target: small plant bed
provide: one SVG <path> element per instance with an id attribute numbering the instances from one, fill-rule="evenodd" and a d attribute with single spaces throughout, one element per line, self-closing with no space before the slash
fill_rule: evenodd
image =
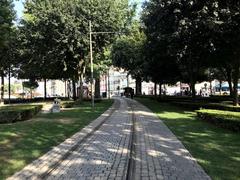
<path id="1" fill-rule="evenodd" d="M 207 109 L 211 109 L 222 110 L 227 111 L 240 112 L 240 106 L 234 106 L 229 104 L 223 103 L 211 103 L 195 102 L 170 102 L 171 104 L 182 107 L 187 108 L 193 110 L 197 110 L 202 108 Z"/>
<path id="2" fill-rule="evenodd" d="M 228 96 L 216 96 L 206 97 L 196 96 L 195 100 L 199 102 L 206 103 L 221 103 L 223 101 L 231 101 L 232 103 L 232 98 Z M 188 96 L 162 96 L 160 99 L 158 96 L 158 101 L 161 102 L 192 102 L 192 97 Z"/>
<path id="3" fill-rule="evenodd" d="M 90 102 L 83 102 L 80 106 L 77 105 L 70 109 L 63 109 L 60 113 L 40 114 L 28 121 L 19 122 L 11 124 L 1 124 L 0 127 L 0 179 L 4 179 L 10 176 L 21 169 L 28 164 L 50 150 L 53 147 L 59 144 L 80 130 L 87 125 L 93 120 L 99 116 L 112 105 L 113 100 L 103 100 L 102 102 L 96 103 L 94 111 L 92 110 Z"/>
<path id="4" fill-rule="evenodd" d="M 206 109 L 202 109 L 197 111 L 196 110 L 198 118 L 205 121 L 212 123 L 223 128 L 229 129 L 235 131 L 240 132 L 240 112 L 222 111 L 218 110 Z"/>
<path id="5" fill-rule="evenodd" d="M 30 119 L 40 111 L 41 111 L 42 107 L 42 105 L 17 105 L 13 106 L 4 106 L 0 107 L 0 123 L 14 123 L 12 122 L 22 121 Z"/>
<path id="6" fill-rule="evenodd" d="M 160 103 L 154 100 L 149 99 L 145 98 L 139 98 L 138 100 L 148 107 L 165 123 L 184 145 L 190 152 L 197 161 L 204 169 L 209 176 L 214 180 L 226 179 L 229 180 L 235 180 L 239 179 L 240 175 L 239 166 L 240 168 L 240 134 L 229 130 L 218 127 L 210 123 L 203 121 L 199 120 L 195 111 L 183 108 L 167 103 Z"/>
<path id="7" fill-rule="evenodd" d="M 74 101 L 65 101 L 61 102 L 61 108 L 71 108 L 77 103 Z"/>

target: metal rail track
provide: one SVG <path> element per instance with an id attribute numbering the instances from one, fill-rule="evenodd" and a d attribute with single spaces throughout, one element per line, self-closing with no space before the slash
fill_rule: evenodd
<path id="1" fill-rule="evenodd" d="M 126 176 L 126 180 L 134 180 L 135 178 L 135 165 L 136 149 L 136 119 L 134 111 L 134 104 L 132 100 L 127 100 L 127 102 L 131 110 L 132 117 L 132 121 L 131 136 L 129 145 L 130 155 L 128 162 L 127 172 Z"/>

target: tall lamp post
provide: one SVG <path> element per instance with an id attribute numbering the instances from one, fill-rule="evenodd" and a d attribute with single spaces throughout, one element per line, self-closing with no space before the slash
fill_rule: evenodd
<path id="1" fill-rule="evenodd" d="M 93 35 L 102 34 L 120 34 L 123 32 L 92 32 L 92 24 L 90 20 L 89 22 L 89 30 L 90 46 L 90 57 L 91 73 L 91 96 L 92 108 L 94 108 L 94 83 L 93 68 L 93 52 L 92 41 L 92 37 Z"/>
<path id="2" fill-rule="evenodd" d="M 93 94 L 94 84 L 93 69 L 93 58 L 92 43 L 92 28 L 91 21 L 89 21 L 89 26 L 90 42 L 90 56 L 91 72 L 91 96 L 92 104 L 92 108 L 94 108 L 94 92 Z"/>

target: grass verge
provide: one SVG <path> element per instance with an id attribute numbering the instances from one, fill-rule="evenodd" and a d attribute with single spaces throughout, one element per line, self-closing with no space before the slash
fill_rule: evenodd
<path id="1" fill-rule="evenodd" d="M 138 100 L 149 108 L 158 115 L 158 116 L 171 130 L 185 146 L 196 159 L 210 177 L 215 180 L 224 180 L 222 179 L 231 180 L 236 180 L 240 179 L 240 170 L 239 172 L 240 164 L 240 134 L 229 131 L 215 126 L 206 122 L 197 119 L 196 112 L 192 111 L 187 111 L 178 107 L 165 103 L 160 103 L 154 100 L 151 100 L 147 98 L 138 98 Z"/>
<path id="2" fill-rule="evenodd" d="M 9 176 L 20 170 L 25 166 L 35 159 L 39 157 L 51 149 L 52 147 L 57 145 L 81 129 L 95 119 L 111 106 L 113 100 L 105 100 L 95 104 L 95 109 L 96 110 L 92 111 L 90 102 L 85 102 L 80 105 L 73 108 L 64 110 L 60 113 L 54 114 L 40 114 L 34 118 L 30 120 L 22 122 L 18 122 L 13 124 L 1 124 L 0 127 L 0 179 L 4 179 Z"/>

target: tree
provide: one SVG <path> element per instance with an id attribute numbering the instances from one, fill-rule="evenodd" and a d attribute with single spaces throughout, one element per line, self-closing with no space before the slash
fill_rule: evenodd
<path id="1" fill-rule="evenodd" d="M 5 71 L 7 67 L 8 69 L 8 60 L 7 62 L 5 58 L 4 60 L 5 53 L 5 50 L 9 48 L 10 40 L 11 39 L 10 37 L 12 34 L 13 21 L 15 17 L 15 12 L 13 8 L 13 1 L 11 0 L 4 0 L 0 1 L 0 43 L 0 67 L 1 85 L 1 92 L 0 103 L 3 102 L 4 94 L 4 81 Z"/>
<path id="2" fill-rule="evenodd" d="M 1 36 L 0 37 L 0 48 L 7 46 L 8 42 L 9 35 L 10 35 L 13 24 L 13 20 L 15 19 L 15 14 L 13 2 L 12 0 L 1 0 L 0 3 L 0 20 L 1 18 L 0 25 L 0 32 Z"/>
<path id="3" fill-rule="evenodd" d="M 34 78 L 42 79 L 71 79 L 75 82 L 79 80 L 82 87 L 84 74 L 89 63 L 89 21 L 92 21 L 92 30 L 96 32 L 116 31 L 117 32 L 122 30 L 129 20 L 130 9 L 127 0 L 122 1 L 120 0 L 115 1 L 107 0 L 96 0 L 88 1 L 72 0 L 68 1 L 60 0 L 55 2 L 48 0 L 38 0 L 32 1 L 28 0 L 25 5 L 26 12 L 22 24 L 22 28 L 23 44 L 25 48 L 23 56 L 25 60 L 22 64 L 22 74 L 27 77 L 34 76 Z M 114 40 L 115 35 L 100 34 L 93 37 L 93 43 L 94 53 L 103 53 L 104 48 Z"/>
<path id="4" fill-rule="evenodd" d="M 28 81 L 26 81 L 22 83 L 24 88 L 26 88 L 30 90 L 31 98 L 31 100 L 33 96 L 32 95 L 32 91 L 38 87 L 38 85 L 39 87 L 38 82 L 34 81 L 36 80 L 31 79 Z"/>
<path id="5" fill-rule="evenodd" d="M 127 71 L 128 71 L 128 74 L 132 75 L 132 77 L 136 79 L 136 93 L 137 95 L 141 94 L 141 84 L 143 76 L 143 65 L 144 59 L 143 50 L 143 46 L 145 42 L 145 36 L 141 29 L 140 28 L 139 24 L 135 22 L 132 27 L 132 29 L 129 33 L 129 34 L 121 36 L 113 45 L 112 48 L 112 57 L 113 65 L 117 67 L 122 68 Z"/>
<path id="6" fill-rule="evenodd" d="M 210 24 L 209 25 L 209 30 L 213 32 L 212 35 L 212 42 L 213 44 L 215 57 L 218 58 L 218 63 L 222 65 L 228 74 L 228 79 L 230 87 L 233 80 L 232 94 L 234 98 L 234 105 L 239 105 L 238 92 L 238 84 L 240 76 L 240 54 L 239 50 L 240 46 L 240 36 L 239 32 L 240 24 L 240 13 L 239 15 L 240 7 L 240 2 L 236 1 L 225 0 L 223 1 L 215 0 L 208 3 L 208 11 Z"/>
<path id="7" fill-rule="evenodd" d="M 204 73 L 206 68 L 205 65 L 205 61 L 209 54 L 209 35 L 206 31 L 207 27 L 205 23 L 206 16 L 204 12 L 204 1 L 193 1 L 175 0 L 171 1 L 163 0 L 159 1 L 153 0 L 145 3 L 142 19 L 145 26 L 145 31 L 148 38 L 149 45 L 152 49 L 153 56 L 157 57 L 163 66 L 167 66 L 167 63 L 171 62 L 172 72 L 180 70 L 181 74 L 181 80 L 190 83 L 193 99 L 195 96 L 195 85 L 197 81 L 202 81 L 205 77 Z M 166 72 L 159 75 L 164 77 L 160 78 L 161 79 L 167 79 L 168 75 L 172 80 L 179 79 L 179 74 L 177 73 L 172 76 L 171 74 L 167 75 Z M 159 66 L 160 70 L 164 69 Z M 167 77 L 163 76 L 166 74 Z"/>
<path id="8" fill-rule="evenodd" d="M 171 46 L 173 46 L 173 42 L 172 38 L 175 32 L 174 26 L 175 24 L 175 14 L 167 8 L 170 7 L 163 7 L 160 2 L 154 1 L 150 1 L 145 4 L 141 19 L 144 25 L 143 28 L 146 35 L 145 52 L 144 72 L 146 79 L 160 84 L 160 97 L 161 95 L 161 89 L 162 84 L 171 84 L 176 83 L 177 80 L 180 80 L 180 73 L 179 68 L 177 62 L 177 58 L 175 54 L 171 50 Z"/>

